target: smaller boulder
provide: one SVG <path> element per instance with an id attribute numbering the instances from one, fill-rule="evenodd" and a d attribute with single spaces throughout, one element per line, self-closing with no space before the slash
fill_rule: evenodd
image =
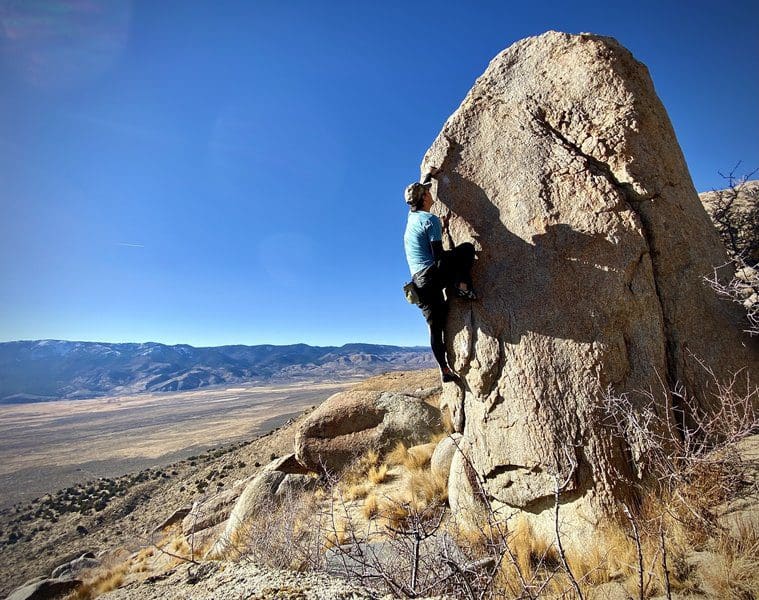
<path id="1" fill-rule="evenodd" d="M 457 442 L 457 450 L 453 452 L 448 479 L 448 498 L 451 511 L 459 523 L 475 523 L 480 515 L 482 504 L 480 487 L 468 457 L 472 445 L 463 435 Z"/>
<path id="2" fill-rule="evenodd" d="M 73 560 L 60 565 L 53 570 L 51 574 L 51 579 L 66 578 L 70 578 L 86 570 L 100 566 L 101 562 L 96 558 L 93 553 L 89 552 Z"/>
<path id="3" fill-rule="evenodd" d="M 255 513 L 257 508 L 263 507 L 271 504 L 272 500 L 276 498 L 277 491 L 280 486 L 287 476 L 287 474 L 277 471 L 265 469 L 259 475 L 254 478 L 241 494 L 230 514 L 228 521 L 231 524 L 236 525 L 242 523 Z"/>
<path id="4" fill-rule="evenodd" d="M 30 582 L 12 591 L 6 600 L 50 600 L 57 598 L 73 591 L 80 587 L 84 583 L 80 580 L 70 579 L 51 578 Z"/>
<path id="5" fill-rule="evenodd" d="M 273 469 L 279 464 L 280 459 L 275 459 L 250 481 L 238 498 L 227 520 L 225 528 L 212 548 L 206 555 L 209 560 L 224 555 L 245 530 L 245 523 L 259 512 L 268 510 L 312 487 L 316 484 L 316 479 L 310 475 L 290 474 L 281 472 Z"/>
<path id="6" fill-rule="evenodd" d="M 295 453 L 299 462 L 315 472 L 341 470 L 370 449 L 382 452 L 390 450 L 398 441 L 410 446 L 424 442 L 433 434 L 441 429 L 440 412 L 423 400 L 413 396 L 395 393 L 366 390 L 353 390 L 333 395 L 307 417 L 296 434 Z"/>
<path id="7" fill-rule="evenodd" d="M 275 498 L 279 501 L 283 501 L 296 496 L 314 487 L 317 482 L 317 478 L 310 475 L 287 474 L 278 487 L 275 494 Z"/>
<path id="8" fill-rule="evenodd" d="M 243 486 L 229 489 L 215 494 L 203 502 L 195 502 L 191 509 L 182 521 L 182 530 L 184 535 L 188 536 L 191 534 L 213 526 L 226 520 L 230 511 L 243 491 Z"/>
<path id="9" fill-rule="evenodd" d="M 432 455 L 430 466 L 433 473 L 443 476 L 447 479 L 449 476 L 452 461 L 456 452 L 458 451 L 458 445 L 463 436 L 459 433 L 453 433 L 441 440 L 437 445 Z"/>
<path id="10" fill-rule="evenodd" d="M 267 468 L 275 471 L 279 471 L 288 474 L 292 474 L 305 475 L 311 472 L 308 468 L 301 464 L 297 459 L 295 454 L 291 453 L 274 460 Z"/>
<path id="11" fill-rule="evenodd" d="M 167 518 L 153 530 L 154 533 L 158 533 L 162 531 L 166 528 L 174 524 L 182 521 L 192 510 L 192 506 L 186 506 L 176 510 Z"/>
<path id="12" fill-rule="evenodd" d="M 187 542 L 193 554 L 193 559 L 197 559 L 203 556 L 206 550 L 214 545 L 218 539 L 222 536 L 226 527 L 226 522 L 222 522 L 207 528 L 196 532 L 187 536 Z"/>

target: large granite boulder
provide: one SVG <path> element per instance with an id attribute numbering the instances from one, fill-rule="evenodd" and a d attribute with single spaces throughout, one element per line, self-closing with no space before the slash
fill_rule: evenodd
<path id="1" fill-rule="evenodd" d="M 757 342 L 745 338 L 737 325 L 740 308 L 718 299 L 702 280 L 728 258 L 694 188 L 670 122 L 646 68 L 612 38 L 551 32 L 518 42 L 496 57 L 445 125 L 423 160 L 422 173 L 434 166 L 441 168 L 433 188 L 438 214 L 451 210 L 451 230 L 454 242 L 474 241 L 479 255 L 472 274 L 481 299 L 474 303 L 454 302 L 448 321 L 447 338 L 454 368 L 465 378 L 462 389 L 447 384 L 440 405 L 464 407 L 461 428 L 470 445 L 470 461 L 494 505 L 549 516 L 556 475 L 561 479 L 573 472 L 563 497 L 577 509 L 563 514 L 592 525 L 627 495 L 626 477 L 637 476 L 627 459 L 636 453 L 598 425 L 597 415 L 607 389 L 615 394 L 682 385 L 706 407 L 715 384 L 703 364 L 724 378 L 742 368 L 757 382 Z M 461 491 L 454 474 L 465 472 L 461 466 L 451 471 L 452 486 Z"/>
<path id="2" fill-rule="evenodd" d="M 299 462 L 314 471 L 339 471 L 371 448 L 381 452 L 391 449 L 398 441 L 413 445 L 427 441 L 430 436 L 441 428 L 440 411 L 418 397 L 390 392 L 356 390 L 334 394 L 306 418 L 296 435 L 295 450 Z"/>

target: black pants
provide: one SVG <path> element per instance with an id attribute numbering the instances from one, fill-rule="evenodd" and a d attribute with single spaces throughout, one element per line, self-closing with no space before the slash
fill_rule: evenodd
<path id="1" fill-rule="evenodd" d="M 464 283 L 472 290 L 471 271 L 476 251 L 471 243 L 464 243 L 451 250 L 443 252 L 439 265 L 433 265 L 413 275 L 413 281 L 417 288 L 420 301 L 419 306 L 428 324 L 430 332 L 430 344 L 435 358 L 442 370 L 448 368 L 448 362 L 446 356 L 444 334 L 448 311 L 448 305 L 443 292 L 447 288 L 447 297 L 451 299 L 460 283 Z"/>

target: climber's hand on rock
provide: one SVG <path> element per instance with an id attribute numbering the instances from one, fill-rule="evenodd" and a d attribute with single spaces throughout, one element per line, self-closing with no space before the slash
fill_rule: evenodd
<path id="1" fill-rule="evenodd" d="M 442 228 L 447 230 L 448 229 L 451 213 L 449 209 L 441 218 L 441 220 Z"/>

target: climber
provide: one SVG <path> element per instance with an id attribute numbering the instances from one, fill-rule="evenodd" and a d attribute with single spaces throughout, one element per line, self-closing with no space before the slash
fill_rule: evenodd
<path id="1" fill-rule="evenodd" d="M 470 272 L 475 258 L 475 249 L 471 243 L 464 243 L 454 247 L 448 228 L 449 212 L 442 220 L 429 212 L 434 202 L 431 191 L 431 180 L 439 170 L 433 166 L 421 182 L 412 183 L 405 189 L 405 199 L 410 208 L 404 239 L 406 257 L 419 300 L 418 304 L 429 326 L 431 347 L 435 358 L 439 365 L 443 382 L 459 381 L 459 377 L 453 372 L 448 363 L 444 335 L 448 311 L 448 301 L 452 296 L 474 301 L 477 297 L 472 287 Z M 443 251 L 442 234 L 447 236 L 450 250 Z"/>

